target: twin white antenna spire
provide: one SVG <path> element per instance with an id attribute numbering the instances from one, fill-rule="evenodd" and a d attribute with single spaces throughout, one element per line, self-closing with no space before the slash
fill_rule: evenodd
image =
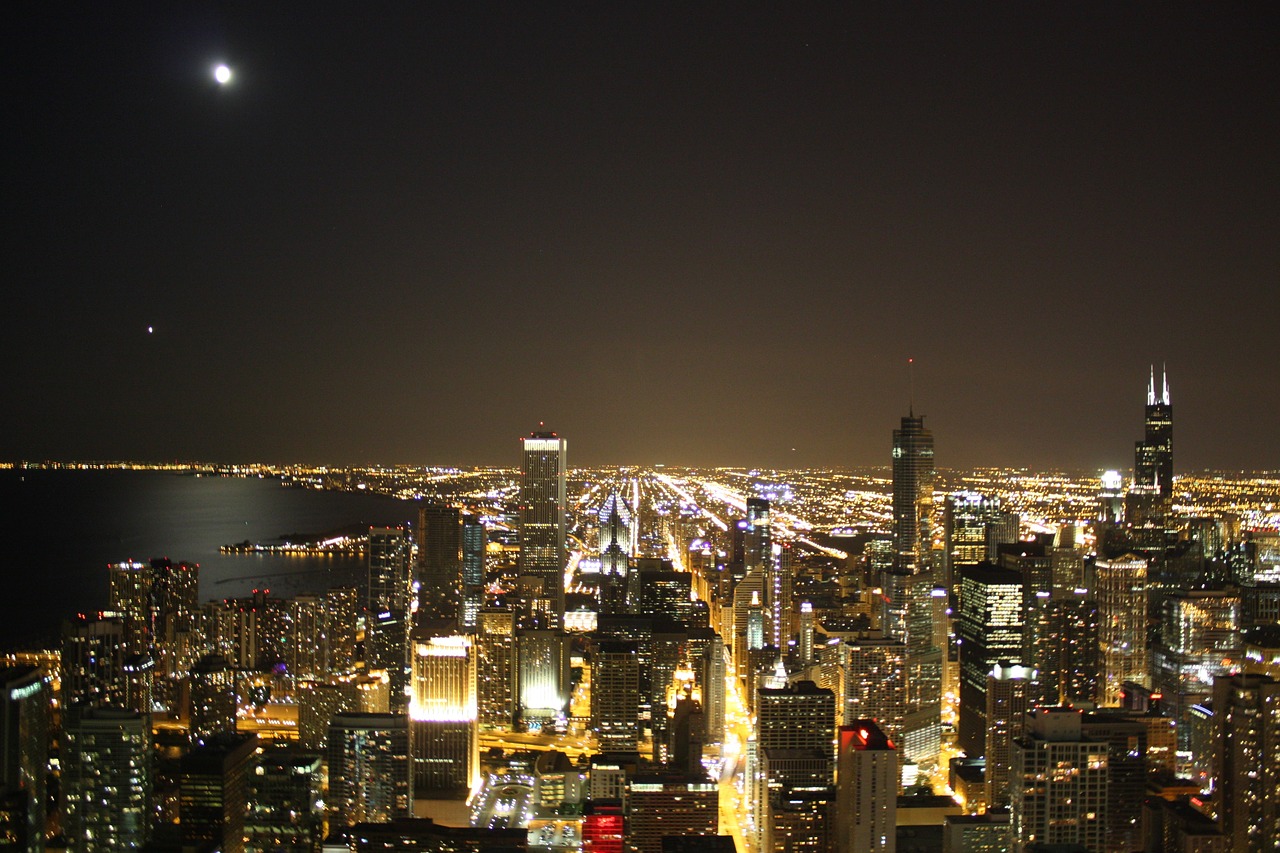
<path id="1" fill-rule="evenodd" d="M 1148 405 L 1156 405 L 1158 401 L 1164 405 L 1171 405 L 1170 392 L 1167 376 L 1167 366 L 1162 363 L 1162 393 L 1160 399 L 1157 401 L 1154 379 L 1154 365 L 1151 365 L 1148 390 Z"/>

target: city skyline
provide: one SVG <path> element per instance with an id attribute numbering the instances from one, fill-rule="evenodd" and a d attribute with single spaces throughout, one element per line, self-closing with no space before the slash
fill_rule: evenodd
<path id="1" fill-rule="evenodd" d="M 1182 470 L 1280 468 L 1270 429 L 1280 411 L 1268 387 L 1279 199 L 1274 11 L 1267 7 L 1146 9 L 1106 5 L 840 8 L 717 15 L 713 10 L 411 8 L 353 20 L 343 7 L 6 8 L 6 217 L 10 298 L 0 331 L 9 384 L 0 419 L 0 459 L 272 459 L 347 463 L 507 464 L 511 443 L 541 420 L 575 439 L 574 461 L 799 467 L 882 464 L 885 427 L 911 408 L 927 416 L 946 467 L 1127 468 L 1141 427 L 1133 412 L 1150 364 L 1166 364 L 1179 407 L 1178 450 Z"/>

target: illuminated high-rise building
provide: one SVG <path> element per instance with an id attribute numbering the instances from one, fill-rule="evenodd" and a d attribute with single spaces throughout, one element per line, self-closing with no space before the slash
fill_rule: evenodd
<path id="1" fill-rule="evenodd" d="M 1118 524 L 1124 522 L 1124 495 L 1122 474 L 1115 470 L 1107 470 L 1101 475 L 1099 495 L 1098 520 L 1105 523 Z"/>
<path id="2" fill-rule="evenodd" d="M 985 719 L 986 727 L 983 754 L 985 758 L 986 799 L 988 807 L 1007 804 L 1009 796 L 1010 754 L 1013 741 L 1023 736 L 1026 713 L 1032 706 L 1033 672 L 1022 666 L 997 664 L 987 676 Z"/>
<path id="3" fill-rule="evenodd" d="M 801 681 L 791 685 L 758 689 L 756 705 L 757 721 L 754 751 L 749 752 L 746 765 L 747 783 L 750 811 L 754 818 L 754 835 L 762 841 L 766 834 L 770 804 L 769 796 L 770 784 L 763 757 L 770 751 L 803 751 L 820 757 L 822 765 L 816 772 L 816 784 L 821 787 L 832 784 L 835 765 L 835 694 L 811 681 Z M 788 781 L 776 778 L 775 783 Z"/>
<path id="4" fill-rule="evenodd" d="M 1026 720 L 1024 735 L 1014 741 L 1011 749 L 1010 794 L 1014 851 L 1024 851 L 1031 845 L 1078 845 L 1078 849 L 1102 851 L 1106 840 L 1110 774 L 1108 744 L 1085 737 L 1082 731 L 1082 713 L 1072 707 L 1037 708 Z"/>
<path id="5" fill-rule="evenodd" d="M 512 728 L 519 701 L 518 677 L 519 673 L 514 614 L 508 610 L 486 610 L 479 612 L 476 641 L 478 662 L 478 681 L 477 698 L 479 727 L 487 730 Z"/>
<path id="6" fill-rule="evenodd" d="M 327 801 L 330 831 L 364 822 L 386 822 L 411 816 L 413 799 L 412 778 L 410 766 L 408 718 L 405 714 L 337 714 L 331 724 L 328 739 L 329 793 Z"/>
<path id="7" fill-rule="evenodd" d="M 418 619 L 436 619 L 457 615 L 462 565 L 462 514 L 460 508 L 430 501 L 419 506 L 417 531 L 417 557 L 414 581 L 417 588 Z"/>
<path id="8" fill-rule="evenodd" d="M 881 576 L 885 603 L 882 621 L 884 632 L 903 641 L 907 651 L 907 711 L 901 743 L 906 759 L 926 766 L 936 762 L 941 744 L 941 708 L 943 652 L 934 629 L 941 629 L 934 598 L 935 586 L 932 549 L 934 522 L 934 447 L 932 433 L 912 411 L 902 419 L 900 428 L 893 431 L 892 464 L 893 487 L 892 567 Z"/>
<path id="9" fill-rule="evenodd" d="M 988 564 L 960 568 L 960 610 L 957 632 L 960 639 L 960 681 L 959 744 L 969 757 L 983 754 L 988 723 L 986 719 L 988 676 L 998 664 L 1020 663 L 1023 649 L 1023 620 L 1022 613 L 1023 579 L 1021 573 Z"/>
<path id="10" fill-rule="evenodd" d="M 1145 413 L 1145 438 L 1135 444 L 1135 458 L 1134 481 L 1137 486 L 1155 487 L 1163 500 L 1168 501 L 1172 499 L 1173 475 L 1172 427 L 1173 412 L 1167 375 L 1162 369 L 1162 389 L 1157 393 L 1153 366 L 1150 374 Z"/>
<path id="11" fill-rule="evenodd" d="M 857 719 L 875 719 L 888 738 L 895 741 L 902 735 L 907 709 L 907 696 L 905 663 L 906 649 L 902 642 L 892 637 L 867 636 L 843 640 L 836 649 L 838 665 L 837 675 L 841 705 L 841 725 Z"/>
<path id="12" fill-rule="evenodd" d="M 217 735 L 236 732 L 236 699 L 234 673 L 226 659 L 220 655 L 211 654 L 203 657 L 191 668 L 190 679 L 191 708 L 190 713 L 190 737 L 193 744 L 205 743 Z"/>
<path id="13" fill-rule="evenodd" d="M 6 804 L 13 818 L 4 829 L 4 835 L 11 845 L 8 849 L 39 853 L 45 849 L 48 761 L 52 706 L 51 689 L 48 676 L 35 666 L 0 667 L 0 800 Z"/>
<path id="14" fill-rule="evenodd" d="M 637 749 L 640 735 L 639 718 L 640 695 L 639 672 L 639 652 L 636 642 L 620 641 L 604 641 L 599 643 L 593 657 L 591 679 L 592 729 L 598 738 L 602 752 L 631 752 Z"/>
<path id="15" fill-rule="evenodd" d="M 473 632 L 478 628 L 479 613 L 484 604 L 485 570 L 485 562 L 487 549 L 487 536 L 486 529 L 479 518 L 468 514 L 463 516 L 461 590 L 458 613 L 459 623 L 463 631 Z"/>
<path id="16" fill-rule="evenodd" d="M 532 612 L 543 612 L 548 618 L 549 627 L 558 627 L 562 624 L 564 609 L 564 574 L 567 563 L 566 536 L 566 463 L 567 441 L 552 432 L 536 432 L 522 439 L 522 457 L 519 506 L 520 544 L 519 571 L 521 576 L 538 581 L 539 591 L 527 608 Z"/>
<path id="17" fill-rule="evenodd" d="M 1176 719 L 1180 750 L 1190 750 L 1190 708 L 1211 698 L 1214 680 L 1238 668 L 1242 662 L 1243 643 L 1240 629 L 1242 602 L 1239 589 L 1199 589 L 1165 592 L 1160 637 L 1152 655 L 1156 681 L 1153 686 L 1162 694 L 1162 712 Z"/>
<path id="18" fill-rule="evenodd" d="M 365 663 L 368 670 L 381 670 L 387 673 L 390 681 L 391 711 L 403 711 L 407 704 L 408 670 L 408 642 L 411 620 L 409 603 L 410 589 L 410 543 L 406 529 L 399 527 L 370 528 L 367 557 L 368 577 L 366 612 Z"/>
<path id="19" fill-rule="evenodd" d="M 1217 678 L 1214 687 L 1213 715 L 1215 735 L 1212 767 L 1215 778 L 1214 807 L 1233 851 L 1252 853 L 1275 850 L 1280 837 L 1280 683 L 1266 675 L 1239 674 Z"/>
<path id="20" fill-rule="evenodd" d="M 1098 559 L 1095 565 L 1099 626 L 1099 642 L 1103 678 L 1100 687 L 1100 705 L 1119 706 L 1122 686 L 1126 680 L 1150 687 L 1148 640 L 1147 634 L 1148 592 L 1147 563 L 1144 559 L 1131 554 L 1117 559 Z"/>
<path id="21" fill-rule="evenodd" d="M 214 849 L 228 853 L 245 853 L 245 828 L 249 802 L 249 783 L 257 746 L 256 735 L 223 733 L 197 746 L 181 758 L 180 773 L 179 821 L 184 849 Z"/>
<path id="22" fill-rule="evenodd" d="M 108 565 L 108 609 L 124 618 L 125 641 L 130 653 L 146 654 L 151 652 L 154 639 L 154 625 L 155 611 L 153 593 L 154 576 L 149 564 L 133 561 Z"/>
<path id="23" fill-rule="evenodd" d="M 524 724 L 531 729 L 539 729 L 558 724 L 563 721 L 569 698 L 568 691 L 570 676 L 570 643 L 568 635 L 558 631 L 536 629 L 519 631 L 518 637 L 520 708 Z"/>
<path id="24" fill-rule="evenodd" d="M 627 812 L 625 849 L 630 853 L 663 853 L 663 837 L 678 836 L 716 836 L 719 832 L 719 795 L 717 785 L 706 778 L 690 776 L 636 775 L 628 780 L 625 799 Z"/>
<path id="25" fill-rule="evenodd" d="M 409 706 L 414 782 L 414 790 L 424 797 L 465 796 L 479 776 L 477 716 L 477 687 L 476 652 L 472 637 L 464 635 L 430 635 L 425 631 L 413 639 L 413 663 L 412 696 Z"/>
<path id="26" fill-rule="evenodd" d="M 407 612 L 410 587 L 410 543 L 405 529 L 401 527 L 372 527 L 368 534 L 367 577 L 367 592 L 365 605 L 368 612 L 374 614 L 386 611 Z"/>
<path id="27" fill-rule="evenodd" d="M 327 655 L 325 663 L 325 672 L 330 675 L 343 675 L 354 671 L 356 664 L 356 643 L 360 610 L 359 591 L 353 587 L 339 587 L 328 589 L 324 595 L 326 614 L 326 633 Z"/>
<path id="28" fill-rule="evenodd" d="M 250 778 L 249 808 L 245 823 L 246 848 L 249 853 L 286 850 L 313 852 L 320 849 L 323 821 L 323 768 L 320 754 L 301 750 L 295 745 L 285 746 L 266 746 L 256 758 Z"/>
<path id="29" fill-rule="evenodd" d="M 632 532 L 632 517 L 630 508 L 617 492 L 611 492 L 597 514 L 599 526 L 598 546 L 601 559 L 600 606 L 603 613 L 621 613 L 626 611 L 626 595 L 630 559 L 633 553 Z"/>
<path id="30" fill-rule="evenodd" d="M 120 618 L 87 618 L 82 616 L 64 625 L 61 655 L 61 699 L 64 717 L 75 715 L 80 708 L 97 707 L 127 708 L 127 677 L 124 670 L 125 661 L 128 656 L 124 621 Z"/>
<path id="31" fill-rule="evenodd" d="M 899 780 L 899 755 L 893 743 L 873 720 L 853 720 L 838 730 L 836 794 L 838 808 L 836 814 L 836 853 L 893 853 L 896 849 L 896 815 Z"/>
<path id="32" fill-rule="evenodd" d="M 900 572 L 915 574 L 930 569 L 934 519 L 933 495 L 935 476 L 933 435 L 924 425 L 924 416 L 916 417 L 913 412 L 901 420 L 901 427 L 893 432 L 892 467 L 893 487 L 892 491 L 894 568 Z"/>
<path id="33" fill-rule="evenodd" d="M 995 562 L 998 557 L 997 546 L 1018 541 L 1020 519 L 1017 514 L 1003 511 L 998 497 L 967 491 L 947 495 L 944 512 L 944 557 L 947 569 L 944 583 L 952 595 L 958 593 L 960 567 L 985 562 Z"/>
<path id="34" fill-rule="evenodd" d="M 145 717 L 135 712 L 111 708 L 89 707 L 70 720 L 65 719 L 61 748 L 61 778 L 64 795 L 63 827 L 68 849 L 74 853 L 108 853 L 141 848 L 151 836 L 152 754 L 151 733 Z"/>

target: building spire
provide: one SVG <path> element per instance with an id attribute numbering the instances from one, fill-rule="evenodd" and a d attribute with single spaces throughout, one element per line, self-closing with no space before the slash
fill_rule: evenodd
<path id="1" fill-rule="evenodd" d="M 914 359 L 909 357 L 908 362 L 909 384 L 909 417 L 914 417 Z"/>
<path id="2" fill-rule="evenodd" d="M 1156 404 L 1155 388 L 1154 381 L 1154 365 L 1151 364 L 1147 397 L 1147 405 L 1151 406 Z"/>
<path id="3" fill-rule="evenodd" d="M 1171 405 L 1170 392 L 1167 376 L 1167 365 L 1162 363 L 1162 376 L 1163 386 L 1162 401 L 1164 405 Z"/>

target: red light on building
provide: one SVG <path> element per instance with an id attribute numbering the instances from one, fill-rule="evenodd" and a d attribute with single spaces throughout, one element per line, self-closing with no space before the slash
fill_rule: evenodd
<path id="1" fill-rule="evenodd" d="M 583 817 L 582 828 L 583 852 L 590 851 L 592 853 L 623 853 L 624 819 L 621 814 L 588 814 Z"/>

